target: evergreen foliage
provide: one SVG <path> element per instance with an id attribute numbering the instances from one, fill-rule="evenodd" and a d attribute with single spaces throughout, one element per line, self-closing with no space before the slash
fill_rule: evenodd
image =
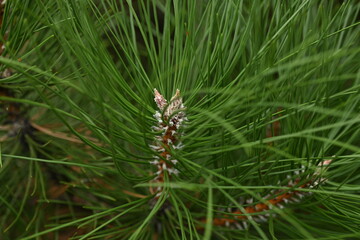
<path id="1" fill-rule="evenodd" d="M 4 4 L 0 40 L 5 48 L 0 59 L 1 142 L 0 147 L 0 239 L 260 239 L 360 239 L 360 26 L 360 4 L 356 1 L 316 1 L 304 0 L 284 1 L 200 0 L 196 1 L 132 0 L 9 0 Z M 150 163 L 158 154 L 151 147 L 159 133 L 152 128 L 158 124 L 153 115 L 158 109 L 154 99 L 154 87 L 168 100 L 180 89 L 188 120 L 181 129 L 183 148 L 164 147 L 176 161 L 177 176 L 165 173 L 162 181 L 155 181 L 157 168 Z M 253 213 L 247 207 L 263 204 L 281 194 L 297 191 L 305 196 L 299 201 Z M 332 160 L 328 168 L 318 172 L 318 164 L 325 160 Z M 320 182 L 312 188 L 306 187 L 315 179 Z M 265 222 L 256 221 L 259 215 L 267 217 Z M 234 223 L 224 225 L 224 219 L 233 219 Z M 162 193 L 157 195 L 156 189 L 161 189 Z"/>

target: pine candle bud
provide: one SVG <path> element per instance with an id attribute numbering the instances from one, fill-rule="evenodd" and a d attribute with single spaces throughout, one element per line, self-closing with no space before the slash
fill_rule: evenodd
<path id="1" fill-rule="evenodd" d="M 157 121 L 157 125 L 151 128 L 158 133 L 154 139 L 154 143 L 148 146 L 158 154 L 154 156 L 154 160 L 149 162 L 157 167 L 155 181 L 159 183 L 163 183 L 165 178 L 165 172 L 166 170 L 169 176 L 178 174 L 178 170 L 174 167 L 178 162 L 171 154 L 170 150 L 181 149 L 183 146 L 179 139 L 180 135 L 178 130 L 183 127 L 184 123 L 187 119 L 183 110 L 185 110 L 182 99 L 180 96 L 180 92 L 177 88 L 175 95 L 171 99 L 168 104 L 167 100 L 154 88 L 154 99 L 157 105 L 158 109 L 153 116 Z M 159 198 L 163 191 L 162 186 L 157 188 L 156 198 Z"/>

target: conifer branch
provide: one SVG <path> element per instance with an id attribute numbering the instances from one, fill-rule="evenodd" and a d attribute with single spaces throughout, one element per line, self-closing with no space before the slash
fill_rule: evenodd
<path id="1" fill-rule="evenodd" d="M 217 226 L 225 226 L 229 227 L 232 224 L 241 230 L 248 228 L 248 216 L 243 214 L 251 214 L 252 219 L 257 222 L 265 222 L 272 214 L 268 212 L 275 206 L 281 209 L 285 207 L 285 204 L 292 203 L 299 203 L 303 197 L 313 192 L 305 192 L 298 190 L 293 190 L 289 191 L 285 190 L 281 190 L 279 191 L 272 191 L 272 194 L 267 196 L 263 197 L 265 203 L 259 203 L 255 205 L 251 206 L 244 207 L 244 211 L 240 210 L 236 210 L 231 212 L 232 218 L 228 215 L 224 215 L 223 217 L 215 218 L 214 217 L 213 224 Z M 295 172 L 295 180 L 290 180 L 286 186 L 288 188 L 312 189 L 319 185 L 320 183 L 324 183 L 327 179 L 322 177 L 325 172 L 333 160 L 324 160 L 317 165 L 313 174 L 302 178 L 299 172 Z M 251 198 L 245 201 L 248 204 L 252 204 L 254 200 Z M 305 167 L 303 164 L 302 167 L 301 173 L 305 173 Z M 288 174 L 288 178 L 292 179 L 294 178 Z M 298 185 L 302 182 L 305 182 L 300 185 Z M 275 197 L 271 196 L 275 195 Z"/>

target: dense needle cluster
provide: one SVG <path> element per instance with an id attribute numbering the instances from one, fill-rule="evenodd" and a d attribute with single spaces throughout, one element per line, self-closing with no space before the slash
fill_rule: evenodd
<path id="1" fill-rule="evenodd" d="M 7 124 L 5 125 L 1 125 L 0 128 L 1 130 L 5 130 L 8 132 L 0 137 L 0 143 L 8 139 L 8 137 L 12 137 L 16 136 L 20 134 L 22 140 L 24 140 L 24 133 L 30 130 L 30 126 L 28 120 L 21 116 L 20 104 L 9 101 L 0 100 L 0 108 L 2 124 Z M 0 96 L 2 97 L 15 98 L 14 93 L 8 88 L 6 84 L 2 84 L 0 87 Z M 0 0 L 0 28 L 3 29 L 3 20 L 6 0 Z M 0 79 L 3 79 L 11 77 L 12 73 L 11 69 L 5 68 L 0 74 Z M 2 57 L 6 57 L 6 46 L 4 42 L 0 41 L 0 55 L 5 55 Z M 6 31 L 5 36 L 1 36 L 4 41 L 7 39 L 8 31 Z"/>
<path id="2" fill-rule="evenodd" d="M 295 190 L 293 191 L 280 190 L 278 191 L 273 191 L 272 194 L 264 197 L 266 203 L 259 203 L 255 205 L 251 206 L 244 207 L 244 211 L 239 210 L 231 211 L 232 216 L 226 215 L 214 219 L 214 225 L 221 226 L 229 226 L 233 224 L 238 228 L 242 230 L 248 227 L 248 222 L 247 224 L 248 217 L 243 213 L 250 214 L 255 214 L 251 216 L 254 221 L 259 222 L 265 222 L 270 215 L 270 213 L 265 212 L 275 206 L 279 208 L 284 208 L 284 204 L 300 202 L 300 199 L 304 197 L 306 194 L 310 194 L 312 192 L 307 192 Z M 325 160 L 320 162 L 316 168 L 314 174 L 306 177 L 307 181 L 301 185 L 299 185 L 301 179 L 298 172 L 295 173 L 299 176 L 294 179 L 289 181 L 286 187 L 308 188 L 312 188 L 327 180 L 320 176 L 328 167 L 332 160 Z M 252 197 L 245 202 L 250 205 L 253 201 Z M 305 169 L 304 165 L 302 168 Z M 289 178 L 292 179 L 290 175 Z"/>
<path id="3" fill-rule="evenodd" d="M 5 7 L 6 0 L 0 0 L 0 28 L 2 28 L 3 19 Z M 5 49 L 5 44 L 2 42 L 0 42 L 0 54 L 1 56 Z M 3 39 L 6 39 L 6 36 L 3 36 Z"/>
<path id="4" fill-rule="evenodd" d="M 181 149 L 183 146 L 179 139 L 181 135 L 179 131 L 187 120 L 184 112 L 185 108 L 183 104 L 182 99 L 180 96 L 180 92 L 177 88 L 175 95 L 171 99 L 168 104 L 167 100 L 154 88 L 155 101 L 159 110 L 153 115 L 157 121 L 157 125 L 152 127 L 156 133 L 155 140 L 153 145 L 148 145 L 157 153 L 154 156 L 154 160 L 149 162 L 157 167 L 156 176 L 154 180 L 159 183 L 163 183 L 165 180 L 165 172 L 167 172 L 169 177 L 174 174 L 177 175 L 178 171 L 175 167 L 178 161 L 172 156 L 171 152 L 177 149 Z M 156 199 L 163 193 L 163 187 L 157 187 L 156 192 Z"/>

